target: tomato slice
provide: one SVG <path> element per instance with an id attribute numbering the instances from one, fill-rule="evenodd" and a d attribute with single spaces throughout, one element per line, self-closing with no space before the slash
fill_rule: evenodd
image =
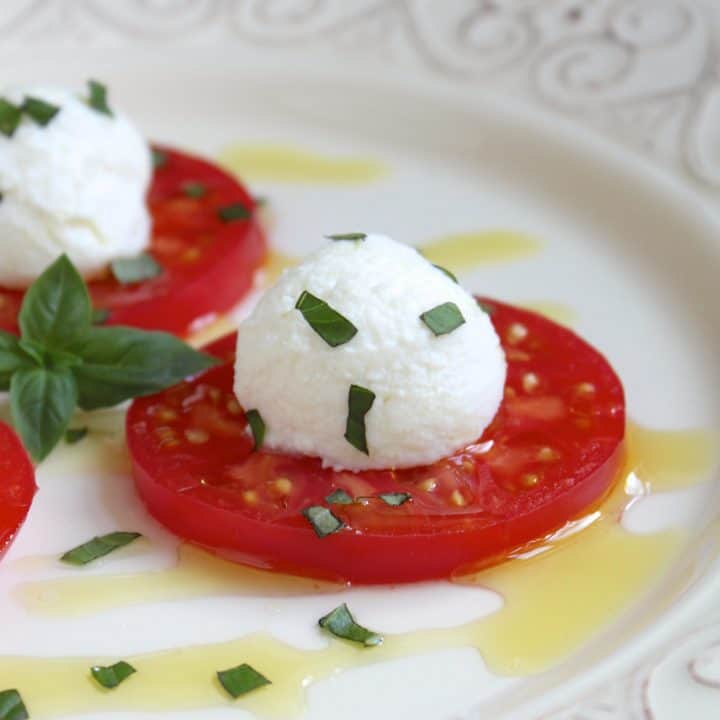
<path id="1" fill-rule="evenodd" d="M 107 324 L 136 326 L 140 328 L 162 330 L 185 337 L 234 307 L 252 287 L 255 272 L 263 263 L 266 253 L 266 242 L 255 212 L 257 206 L 248 191 L 223 170 L 199 158 L 165 148 L 156 148 L 166 159 L 155 171 L 148 198 L 153 224 L 150 252 L 163 269 L 159 276 L 137 283 L 123 285 L 109 275 L 90 281 L 88 286 L 95 308 L 108 311 Z M 17 318 L 24 292 L 0 288 L 0 329 L 17 333 Z M 247 209 L 247 217 L 222 220 L 219 210 L 230 206 L 241 206 Z"/>
<path id="2" fill-rule="evenodd" d="M 19 439 L 10 427 L 0 422 L 0 559 L 4 555 L 21 527 L 30 508 L 36 489 L 33 466 Z"/>
<path id="3" fill-rule="evenodd" d="M 620 465 L 625 425 L 623 386 L 605 358 L 575 334 L 540 315 L 484 299 L 504 347 L 509 367 L 504 400 L 497 415 L 478 442 L 430 466 L 393 471 L 339 472 L 323 468 L 318 458 L 253 451 L 245 417 L 232 393 L 234 336 L 226 337 L 208 348 L 228 362 L 160 394 L 134 401 L 127 419 L 128 440 L 137 489 L 152 514 L 176 534 L 235 561 L 301 574 L 342 579 L 358 583 L 395 583 L 448 576 L 460 570 L 499 561 L 513 551 L 557 529 L 600 500 L 611 487 Z M 346 527 L 320 539 L 300 512 L 311 505 L 328 505 L 325 499 L 334 489 L 344 489 L 359 502 L 329 506 Z M 407 492 L 413 499 L 399 506 L 389 506 L 377 494 L 388 492 Z"/>

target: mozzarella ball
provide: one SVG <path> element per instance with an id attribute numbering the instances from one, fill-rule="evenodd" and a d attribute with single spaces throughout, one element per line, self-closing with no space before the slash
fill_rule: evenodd
<path id="1" fill-rule="evenodd" d="M 488 317 L 471 295 L 412 248 L 380 235 L 368 235 L 364 241 L 333 241 L 302 264 L 285 272 L 276 284 L 264 294 L 252 314 L 241 324 L 238 333 L 234 388 L 238 400 L 246 410 L 257 409 L 266 425 L 265 449 L 321 457 L 325 466 L 356 471 L 426 465 L 441 459 L 477 440 L 496 414 L 503 394 L 507 366 L 499 339 Z M 323 301 L 355 326 L 357 333 L 345 343 L 332 348 L 295 307 L 301 295 L 306 291 Z M 355 385 L 371 391 L 376 397 L 364 419 L 367 453 L 346 439 L 350 386 Z M 453 303 L 465 321 L 448 333 L 436 335 L 419 316 L 445 303 Z"/>
<path id="2" fill-rule="evenodd" d="M 85 277 L 100 274 L 113 259 L 137 256 L 148 247 L 150 240 L 150 219 L 146 196 L 152 173 L 151 155 L 147 143 L 132 124 L 114 109 L 112 118 L 90 107 L 83 97 L 86 93 L 57 88 L 13 88 L 1 94 L 6 100 L 21 106 L 25 97 L 34 97 L 59 107 L 61 111 L 44 127 L 25 114 L 12 138 L 0 134 L 0 253 L 0 286 L 21 288 L 28 286 L 61 254 L 65 253 Z"/>

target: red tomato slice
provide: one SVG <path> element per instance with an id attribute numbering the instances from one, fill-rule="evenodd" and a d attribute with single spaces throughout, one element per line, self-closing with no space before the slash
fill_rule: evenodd
<path id="1" fill-rule="evenodd" d="M 620 463 L 625 424 L 624 399 L 620 381 L 604 357 L 575 334 L 539 315 L 492 301 L 485 301 L 504 345 L 509 367 L 504 401 L 494 421 L 477 443 L 430 466 L 395 471 L 339 472 L 323 468 L 316 458 L 253 451 L 244 415 L 232 393 L 233 365 L 229 362 L 162 393 L 135 401 L 128 414 L 127 433 L 137 488 L 152 514 L 178 535 L 230 559 L 299 574 L 338 578 L 359 583 L 395 583 L 448 576 L 462 569 L 497 562 L 515 550 L 550 533 L 598 502 L 611 487 Z M 311 505 L 328 505 L 324 498 L 338 487 L 361 500 L 351 505 L 331 505 L 332 512 L 346 524 L 340 531 L 320 539 L 300 512 Z M 233 360 L 234 336 L 217 342 L 209 349 L 224 359 Z M 408 492 L 413 498 L 401 506 L 389 506 L 376 495 L 388 492 Z"/>
<path id="2" fill-rule="evenodd" d="M 4 555 L 23 523 L 31 505 L 36 489 L 33 466 L 19 439 L 8 425 L 0 423 L 0 559 Z"/>
<path id="3" fill-rule="evenodd" d="M 153 231 L 150 252 L 164 270 L 159 276 L 139 283 L 123 285 L 109 275 L 88 283 L 94 306 L 109 312 L 106 324 L 128 325 L 146 329 L 164 330 L 184 337 L 233 308 L 252 287 L 255 271 L 261 266 L 266 254 L 266 240 L 255 214 L 255 202 L 246 189 L 221 169 L 199 158 L 162 148 L 166 161 L 155 172 L 148 199 L 153 221 Z M 17 316 L 25 292 L 0 288 L 0 329 L 17 333 Z M 223 221 L 218 210 L 239 204 L 248 210 L 248 217 Z M 191 196 L 200 185 L 205 191 L 201 197 Z"/>

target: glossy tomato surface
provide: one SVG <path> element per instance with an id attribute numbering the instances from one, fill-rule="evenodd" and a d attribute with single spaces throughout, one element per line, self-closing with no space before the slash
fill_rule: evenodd
<path id="1" fill-rule="evenodd" d="M 614 481 L 621 459 L 625 420 L 622 384 L 603 356 L 572 332 L 539 315 L 489 300 L 483 300 L 504 346 L 509 366 L 504 400 L 498 414 L 478 442 L 430 466 L 393 471 L 339 472 L 323 468 L 320 459 L 254 451 L 244 414 L 232 394 L 234 336 L 219 341 L 209 349 L 228 362 L 160 394 L 135 401 L 127 419 L 128 440 L 138 491 L 152 514 L 176 534 L 236 561 L 301 574 L 337 578 L 359 583 L 394 583 L 441 577 L 494 562 L 562 526 L 602 499 Z M 301 511 L 316 505 L 329 507 L 345 526 L 331 535 L 319 538 Z M 390 492 L 410 493 L 411 499 L 400 506 L 389 506 L 377 495 Z M 326 498 L 335 489 L 343 489 L 357 501 L 347 505 L 329 504 Z"/>
<path id="2" fill-rule="evenodd" d="M 153 223 L 150 253 L 163 269 L 157 277 L 130 284 L 122 284 L 109 274 L 88 283 L 94 307 L 108 313 L 104 323 L 167 331 L 184 337 L 236 306 L 252 287 L 254 275 L 265 259 L 267 242 L 256 216 L 255 202 L 247 190 L 223 170 L 199 158 L 159 147 L 156 151 L 163 160 L 155 170 L 148 201 Z M 0 329 L 17 333 L 17 317 L 24 292 L 0 288 Z"/>
<path id="3" fill-rule="evenodd" d="M 0 559 L 4 555 L 25 520 L 36 491 L 33 466 L 19 439 L 8 425 L 0 422 Z"/>

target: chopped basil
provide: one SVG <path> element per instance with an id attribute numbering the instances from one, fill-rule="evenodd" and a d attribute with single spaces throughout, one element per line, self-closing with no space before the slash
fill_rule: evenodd
<path id="1" fill-rule="evenodd" d="M 265 424 L 257 408 L 246 411 L 246 419 L 253 435 L 254 443 L 254 450 L 259 450 L 262 446 L 264 439 L 266 428 Z"/>
<path id="2" fill-rule="evenodd" d="M 26 720 L 30 717 L 21 697 L 19 692 L 15 689 L 0 691 L 0 720 Z"/>
<path id="3" fill-rule="evenodd" d="M 137 672 L 133 666 L 124 661 L 120 661 L 111 666 L 92 666 L 91 673 L 94 679 L 103 687 L 107 689 L 111 689 L 115 688 L 133 674 Z"/>
<path id="4" fill-rule="evenodd" d="M 326 235 L 325 238 L 335 241 L 361 241 L 367 239 L 367 234 L 359 232 L 351 232 L 350 233 L 336 234 Z"/>
<path id="5" fill-rule="evenodd" d="M 434 263 L 434 267 L 439 270 L 443 273 L 450 279 L 457 284 L 459 282 L 456 276 L 452 272 L 445 268 L 439 265 L 435 264 Z"/>
<path id="6" fill-rule="evenodd" d="M 402 505 L 411 499 L 411 495 L 406 492 L 391 492 L 387 493 L 381 493 L 377 496 L 388 505 L 393 506 L 398 506 Z"/>
<path id="7" fill-rule="evenodd" d="M 187 182 L 182 185 L 182 190 L 185 195 L 192 198 L 201 198 L 205 196 L 207 189 L 205 185 L 201 183 L 197 182 Z"/>
<path id="8" fill-rule="evenodd" d="M 354 503 L 352 496 L 347 493 L 344 489 L 337 489 L 324 498 L 328 504 L 335 504 L 346 505 Z"/>
<path id="9" fill-rule="evenodd" d="M 357 385 L 351 385 L 348 396 L 348 413 L 346 425 L 345 439 L 357 449 L 364 453 L 369 455 L 366 436 L 365 417 L 372 407 L 376 396 L 372 391 Z"/>
<path id="10" fill-rule="evenodd" d="M 314 331 L 331 347 L 337 347 L 350 341 L 357 334 L 357 329 L 352 323 L 322 300 L 313 295 L 307 291 L 303 291 L 296 303 L 295 308 L 301 312 L 304 318 Z"/>
<path id="11" fill-rule="evenodd" d="M 249 218 L 251 214 L 249 209 L 240 203 L 236 203 L 219 208 L 217 212 L 219 218 L 224 222 L 228 222 L 245 219 Z"/>
<path id="12" fill-rule="evenodd" d="M 116 280 L 122 284 L 130 284 L 144 281 L 155 277 L 163 273 L 162 266 L 149 254 L 144 253 L 133 258 L 119 259 L 113 260 L 110 266 L 112 273 Z"/>
<path id="13" fill-rule="evenodd" d="M 43 127 L 49 124 L 52 120 L 60 111 L 60 107 L 49 103 L 34 97 L 26 96 L 22 106 L 22 111 L 31 118 L 38 124 Z"/>
<path id="14" fill-rule="evenodd" d="M 478 299 L 476 301 L 481 310 L 487 314 L 492 316 L 495 311 L 495 307 L 489 304 Z"/>
<path id="15" fill-rule="evenodd" d="M 72 445 L 77 443 L 88 435 L 88 427 L 81 427 L 79 428 L 70 428 L 66 430 L 64 436 L 66 444 Z"/>
<path id="16" fill-rule="evenodd" d="M 338 531 L 344 527 L 344 523 L 332 513 L 329 509 L 322 506 L 310 506 L 301 512 L 311 524 L 319 538 L 323 538 Z"/>
<path id="17" fill-rule="evenodd" d="M 88 564 L 128 544 L 141 537 L 141 533 L 120 531 L 101 536 L 95 537 L 89 541 L 66 552 L 60 559 L 65 563 L 79 566 Z"/>
<path id="18" fill-rule="evenodd" d="M 425 325 L 437 336 L 450 333 L 466 322 L 456 303 L 448 302 L 437 306 L 426 312 L 421 314 L 420 318 Z"/>
<path id="19" fill-rule="evenodd" d="M 344 603 L 319 620 L 319 625 L 337 637 L 361 644 L 367 647 L 372 647 L 380 645 L 383 641 L 382 636 L 367 629 L 357 623 L 345 603 Z"/>
<path id="20" fill-rule="evenodd" d="M 107 90 L 106 86 L 99 82 L 91 79 L 87 82 L 89 94 L 87 101 L 87 104 L 93 109 L 100 113 L 101 113 L 113 118 L 113 113 L 108 104 L 107 99 Z"/>
<path id="21" fill-rule="evenodd" d="M 222 686 L 231 697 L 237 698 L 261 687 L 271 684 L 271 681 L 248 664 L 244 663 L 243 664 L 227 670 L 217 672 L 218 679 Z"/>
<path id="22" fill-rule="evenodd" d="M 161 150 L 154 148 L 153 147 L 151 151 L 152 155 L 152 160 L 153 168 L 156 169 L 161 168 L 167 165 L 168 159 L 167 153 Z"/>
<path id="23" fill-rule="evenodd" d="M 109 319 L 110 315 L 110 311 L 105 308 L 97 308 L 92 310 L 92 324 L 97 325 L 102 325 Z"/>
<path id="24" fill-rule="evenodd" d="M 8 137 L 12 137 L 20 124 L 22 117 L 22 108 L 14 104 L 3 98 L 0 98 L 0 133 Z"/>

